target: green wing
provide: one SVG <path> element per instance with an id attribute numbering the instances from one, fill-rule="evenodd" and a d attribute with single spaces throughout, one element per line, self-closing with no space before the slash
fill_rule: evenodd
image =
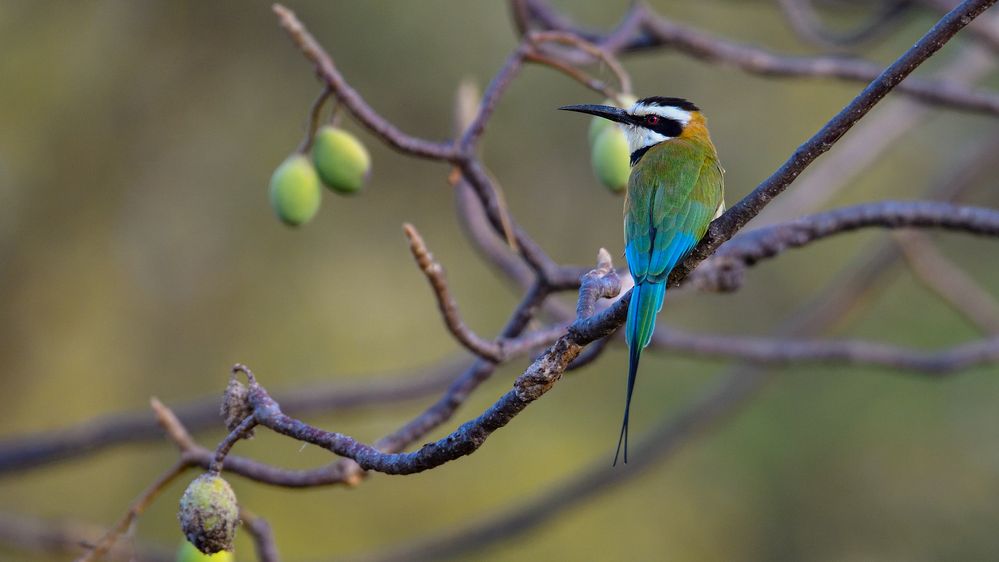
<path id="1" fill-rule="evenodd" d="M 637 164 L 631 175 L 625 213 L 625 252 L 631 273 L 637 283 L 664 281 L 674 267 L 704 235 L 722 199 L 722 175 L 712 146 L 683 139 L 665 142 L 649 150 Z"/>

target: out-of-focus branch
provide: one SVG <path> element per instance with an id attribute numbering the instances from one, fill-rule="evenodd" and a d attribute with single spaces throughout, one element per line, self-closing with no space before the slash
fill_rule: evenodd
<path id="1" fill-rule="evenodd" d="M 577 27 L 560 16 L 542 0 L 527 0 L 534 21 L 540 28 L 574 32 L 608 50 L 626 52 L 668 47 L 684 54 L 704 61 L 732 66 L 750 73 L 774 77 L 822 77 L 863 82 L 875 80 L 882 72 L 880 65 L 863 60 L 838 56 L 784 56 L 751 45 L 734 42 L 691 27 L 680 24 L 654 13 L 642 4 L 638 4 L 633 8 L 638 14 L 631 17 L 641 18 L 641 33 L 634 34 L 626 41 L 618 41 L 613 50 L 605 41 L 605 37 Z M 930 79 L 912 78 L 898 85 L 899 92 L 924 102 L 959 109 L 999 115 L 999 96 L 990 92 L 974 90 L 951 82 Z M 976 8 L 976 13 L 968 16 L 970 21 L 991 4 L 987 0 L 983 5 L 965 3 L 962 8 Z"/>
<path id="2" fill-rule="evenodd" d="M 169 484 L 189 468 L 189 464 L 185 460 L 180 460 L 160 476 L 145 490 L 136 498 L 125 514 L 96 544 L 93 548 L 77 559 L 77 562 L 90 562 L 98 560 L 110 550 L 120 536 L 128 530 L 131 525 Z"/>
<path id="3" fill-rule="evenodd" d="M 959 345 L 937 352 L 928 352 L 859 340 L 804 340 L 793 338 L 766 338 L 692 334 L 667 328 L 658 330 L 654 336 L 655 345 L 658 349 L 709 358 L 730 358 L 758 364 L 775 365 L 795 363 L 838 363 L 856 365 L 875 365 L 907 373 L 938 376 L 947 376 L 979 365 L 999 362 L 999 337 Z"/>
<path id="4" fill-rule="evenodd" d="M 878 4 L 869 18 L 853 29 L 841 32 L 832 30 L 827 27 L 816 12 L 811 0 L 777 0 L 790 26 L 800 38 L 822 47 L 840 48 L 882 37 L 894 30 L 897 23 L 901 21 L 903 16 L 910 12 L 913 5 L 913 0 L 885 0 Z"/>
<path id="5" fill-rule="evenodd" d="M 969 27 L 971 34 L 984 44 L 994 51 L 999 51 L 999 28 L 989 24 L 984 21 L 977 21 L 971 23 Z M 941 13 L 945 13 L 951 10 L 958 5 L 958 0 L 919 0 L 921 3 L 934 9 Z"/>
<path id="6" fill-rule="evenodd" d="M 52 520 L 42 520 L 23 514 L 14 514 L 0 513 L 0 543 L 9 548 L 66 557 L 78 555 L 89 544 L 104 533 L 105 529 L 93 525 L 76 522 Z M 146 562 L 175 562 L 175 553 L 171 550 L 146 546 L 118 545 L 107 552 L 105 558 L 109 560 L 128 562 L 139 560 Z"/>
<path id="7" fill-rule="evenodd" d="M 257 562 L 280 562 L 280 558 L 272 530 L 268 522 L 263 518 L 241 507 L 240 512 L 240 519 L 245 529 L 249 532 L 253 539 L 257 556 Z"/>
<path id="8" fill-rule="evenodd" d="M 144 412 L 111 415 L 52 431 L 8 438 L 0 443 L 0 475 L 11 473 L 49 463 L 91 454 L 110 446 L 162 439 L 162 430 L 153 415 Z M 346 411 L 378 404 L 390 404 L 414 400 L 440 391 L 469 367 L 468 359 L 446 361 L 432 368 L 403 375 L 378 377 L 363 383 L 322 385 L 281 393 L 279 399 L 289 414 L 300 416 L 321 413 Z M 195 401 L 177 408 L 177 415 L 193 433 L 217 427 L 220 422 L 218 396 Z"/>
<path id="9" fill-rule="evenodd" d="M 630 76 L 616 57 L 602 47 L 592 44 L 575 33 L 554 31 L 546 32 L 530 32 L 526 37 L 540 50 L 552 43 L 566 45 L 590 55 L 607 66 L 617 79 L 618 85 L 618 92 L 630 95 L 633 91 Z"/>
<path id="10" fill-rule="evenodd" d="M 999 305 L 989 293 L 972 279 L 959 267 L 938 250 L 928 236 L 918 232 L 895 232 L 895 240 L 910 268 L 922 284 L 938 295 L 957 312 L 969 320 L 985 333 L 999 334 Z"/>

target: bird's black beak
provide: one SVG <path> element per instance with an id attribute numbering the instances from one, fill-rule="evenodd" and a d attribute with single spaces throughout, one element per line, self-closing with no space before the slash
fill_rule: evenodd
<path id="1" fill-rule="evenodd" d="M 619 123 L 628 124 L 632 123 L 631 116 L 624 110 L 616 107 L 600 105 L 584 104 L 579 105 L 569 105 L 558 108 L 562 110 L 584 113 L 604 118 Z"/>

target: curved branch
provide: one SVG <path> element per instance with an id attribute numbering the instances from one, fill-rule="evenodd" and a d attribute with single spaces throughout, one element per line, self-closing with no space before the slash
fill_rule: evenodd
<path id="1" fill-rule="evenodd" d="M 965 272 L 938 249 L 928 236 L 915 232 L 896 233 L 894 239 L 910 269 L 924 286 L 934 292 L 956 312 L 967 319 L 985 333 L 999 334 L 999 305 L 989 292 L 979 285 Z"/>
<path id="2" fill-rule="evenodd" d="M 437 160 L 451 160 L 458 154 L 455 146 L 449 142 L 434 142 L 406 134 L 371 108 L 358 92 L 350 86 L 336 68 L 331 58 L 308 31 L 291 10 L 279 4 L 274 4 L 272 9 L 279 19 L 281 26 L 285 29 L 302 52 L 315 64 L 317 72 L 333 93 L 358 120 L 364 126 L 391 146 L 400 151 L 419 157 Z"/>
<path id="3" fill-rule="evenodd" d="M 418 231 L 411 224 L 405 223 L 402 228 L 410 244 L 411 253 L 433 289 L 436 297 L 441 314 L 449 331 L 465 348 L 482 358 L 495 362 L 501 362 L 504 358 L 504 351 L 501 341 L 491 341 L 483 339 L 464 323 L 459 313 L 457 304 L 450 293 L 444 273 L 443 267 L 435 260 Z"/>
<path id="4" fill-rule="evenodd" d="M 252 537 L 257 555 L 258 562 L 280 562 L 280 557 L 277 548 L 273 532 L 268 522 L 263 518 L 248 510 L 240 508 L 240 521 Z"/>
<path id="5" fill-rule="evenodd" d="M 702 357 L 738 359 L 752 363 L 775 365 L 801 362 L 842 363 L 857 365 L 876 365 L 907 373 L 937 376 L 946 376 L 980 365 L 999 362 L 999 336 L 960 345 L 937 352 L 927 352 L 888 345 L 856 340 L 810 341 L 804 340 L 691 334 L 665 327 L 656 331 L 653 342 L 658 348 Z"/>
<path id="6" fill-rule="evenodd" d="M 20 550 L 43 553 L 63 559 L 73 555 L 79 555 L 84 545 L 91 544 L 107 530 L 92 524 L 69 521 L 61 517 L 53 519 L 40 519 L 26 514 L 0 513 L 0 544 L 4 545 L 5 553 L 10 550 Z M 175 549 L 167 549 L 155 546 L 133 544 L 126 547 L 118 545 L 105 554 L 105 559 L 114 561 L 131 562 L 135 560 L 146 562 L 175 562 L 176 558 Z"/>
<path id="7" fill-rule="evenodd" d="M 856 44 L 880 37 L 891 31 L 904 15 L 911 11 L 913 0 L 886 0 L 875 8 L 873 15 L 853 29 L 841 32 L 831 30 L 822 22 L 810 0 L 777 0 L 787 21 L 800 38 L 820 46 L 829 47 L 842 47 Z"/>

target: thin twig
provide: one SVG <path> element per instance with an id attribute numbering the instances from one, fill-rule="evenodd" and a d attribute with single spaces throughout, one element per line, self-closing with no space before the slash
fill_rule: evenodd
<path id="1" fill-rule="evenodd" d="M 558 43 L 569 45 L 587 53 L 607 65 L 618 81 L 618 91 L 623 94 L 632 95 L 632 86 L 630 76 L 615 56 L 603 48 L 587 41 L 575 33 L 554 31 L 545 32 L 530 32 L 526 38 L 538 47 L 546 43 Z"/>
<path id="2" fill-rule="evenodd" d="M 434 142 L 406 134 L 371 108 L 364 100 L 343 78 L 334 65 L 332 60 L 315 39 L 305 28 L 292 11 L 279 4 L 273 4 L 273 11 L 278 17 L 280 23 L 306 57 L 316 65 L 317 72 L 342 104 L 365 126 L 374 134 L 396 149 L 414 156 L 438 160 L 448 160 L 454 158 L 457 153 L 453 145 L 447 142 Z"/>
<path id="3" fill-rule="evenodd" d="M 242 421 L 216 446 L 215 454 L 209 469 L 210 472 L 217 475 L 222 471 L 224 460 L 236 442 L 247 437 L 248 433 L 257 425 L 257 420 L 252 416 L 248 416 Z"/>
<path id="4" fill-rule="evenodd" d="M 614 99 L 618 99 L 620 95 L 618 91 L 612 88 L 602 81 L 591 76 L 575 67 L 561 61 L 550 56 L 537 52 L 530 52 L 525 55 L 525 60 L 552 68 L 562 73 L 583 85 L 585 87 L 603 95 L 605 98 Z"/>
<path id="5" fill-rule="evenodd" d="M 307 123 L 305 136 L 299 146 L 298 152 L 305 155 L 311 149 L 315 135 L 318 129 L 321 118 L 322 109 L 332 94 L 332 91 L 327 85 L 313 103 L 310 110 L 309 119 Z"/>

